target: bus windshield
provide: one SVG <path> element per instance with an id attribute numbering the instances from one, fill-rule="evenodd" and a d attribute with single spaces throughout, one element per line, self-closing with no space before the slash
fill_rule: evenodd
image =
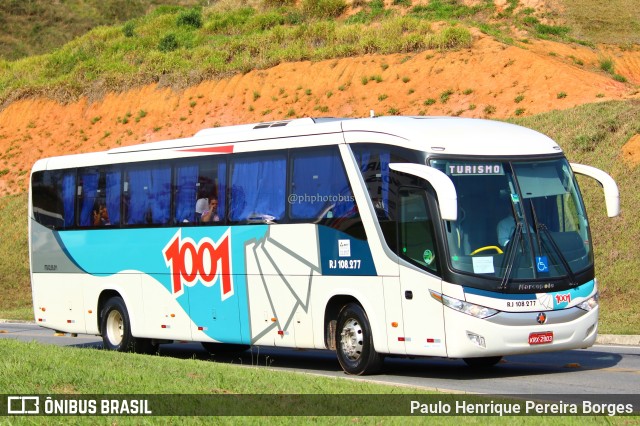
<path id="1" fill-rule="evenodd" d="M 574 274 L 584 270 L 594 264 L 588 224 L 583 203 L 570 167 L 565 158 L 540 161 L 475 161 L 452 159 L 431 160 L 431 165 L 448 175 L 455 185 L 458 198 L 458 220 L 445 222 L 445 231 L 451 268 L 458 271 L 502 280 L 505 284 L 510 280 L 524 279 L 529 280 L 568 277 L 574 282 Z"/>

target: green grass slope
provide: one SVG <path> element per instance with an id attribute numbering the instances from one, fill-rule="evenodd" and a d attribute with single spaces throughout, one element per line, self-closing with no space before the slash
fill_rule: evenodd
<path id="1" fill-rule="evenodd" d="M 207 79 L 271 67 L 282 62 L 325 59 L 377 53 L 415 52 L 431 48 L 444 50 L 470 46 L 472 40 L 470 28 L 475 27 L 506 42 L 513 42 L 511 28 L 517 28 L 521 39 L 532 37 L 571 40 L 571 28 L 547 22 L 547 17 L 531 8 L 516 7 L 517 0 L 508 1 L 509 7 L 498 10 L 492 0 L 481 0 L 471 7 L 458 0 L 433 0 L 427 5 L 414 5 L 409 1 L 395 1 L 389 7 L 381 0 L 351 2 L 351 8 L 345 0 L 302 0 L 296 5 L 291 0 L 258 0 L 251 2 L 223 0 L 206 7 L 190 8 L 162 7 L 145 16 L 129 20 L 125 24 L 94 29 L 48 54 L 28 57 L 17 61 L 0 61 L 0 105 L 5 105 L 13 100 L 36 95 L 45 95 L 64 102 L 84 96 L 94 99 L 109 91 L 120 90 L 151 83 L 179 88 L 195 84 Z"/>
<path id="2" fill-rule="evenodd" d="M 61 1 L 39 0 L 1 0 L 0 5 L 0 57 L 10 61 L 26 57 L 50 52 L 97 26 L 118 24 L 143 15 L 161 4 L 172 4 L 193 5 L 198 3 L 197 0 L 184 0 L 180 1 L 170 0 L 73 0 Z"/>

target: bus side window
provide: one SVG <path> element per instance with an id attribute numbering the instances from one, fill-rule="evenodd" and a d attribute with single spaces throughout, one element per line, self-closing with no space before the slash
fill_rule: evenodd
<path id="1" fill-rule="evenodd" d="M 82 170 L 79 172 L 78 193 L 78 225 L 82 227 L 94 226 L 94 218 L 99 201 L 98 196 L 99 189 L 98 187 L 100 174 L 97 170 Z"/>
<path id="2" fill-rule="evenodd" d="M 33 208 L 34 216 L 37 222 L 52 229 L 61 229 L 73 227 L 75 223 L 75 203 L 76 181 L 76 174 L 75 170 L 70 170 L 66 171 L 45 171 L 34 173 L 32 184 L 33 190 Z"/>
<path id="3" fill-rule="evenodd" d="M 177 166 L 175 170 L 175 178 L 174 217 L 174 221 L 176 224 L 197 222 L 196 212 L 194 207 L 197 203 L 198 187 L 198 180 L 199 164 L 188 164 Z"/>
<path id="4" fill-rule="evenodd" d="M 119 169 L 115 168 L 103 168 L 99 169 L 91 168 L 80 170 L 78 174 L 77 205 L 77 210 L 78 226 L 83 227 L 89 227 L 115 225 L 120 224 L 121 176 Z"/>
<path id="5" fill-rule="evenodd" d="M 131 168 L 127 174 L 125 218 L 126 225 L 140 225 L 163 224 L 170 223 L 171 177 L 171 167 L 167 165 L 159 165 L 154 167 L 145 166 L 144 168 Z"/>
<path id="6" fill-rule="evenodd" d="M 292 220 L 304 220 L 314 223 L 321 223 L 326 220 L 343 218 L 353 216 L 356 212 L 353 194 L 350 187 L 340 158 L 337 149 L 331 147 L 318 150 L 294 151 L 291 156 L 292 162 L 292 173 L 291 186 L 288 198 L 289 204 L 289 214 Z"/>
<path id="7" fill-rule="evenodd" d="M 416 188 L 401 187 L 399 191 L 399 205 L 400 209 L 398 223 L 399 247 L 399 255 L 414 264 L 433 273 L 438 273 L 438 263 L 436 259 L 437 250 L 434 236 L 433 223 L 428 208 L 426 194 L 424 189 Z"/>
<path id="8" fill-rule="evenodd" d="M 276 223 L 284 217 L 285 209 L 286 175 L 286 156 L 282 154 L 261 154 L 249 157 L 239 158 L 233 161 L 231 170 L 229 219 L 234 222 L 255 223 Z"/>

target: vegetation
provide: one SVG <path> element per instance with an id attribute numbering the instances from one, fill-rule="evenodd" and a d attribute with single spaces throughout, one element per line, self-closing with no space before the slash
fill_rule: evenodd
<path id="1" fill-rule="evenodd" d="M 571 29 L 573 36 L 580 40 L 584 40 L 594 43 L 609 43 L 624 46 L 640 43 L 640 10 L 637 6 L 636 0 L 612 0 L 604 2 L 597 0 L 562 0 L 566 9 L 563 15 Z"/>
<path id="2" fill-rule="evenodd" d="M 124 22 L 144 15 L 158 6 L 168 4 L 194 5 L 200 2 L 196 0 L 108 0 L 73 0 L 69 1 L 29 0 L 2 0 L 0 4 L 0 58 L 11 60 L 50 52 L 93 28 L 104 25 L 112 25 Z"/>
<path id="3" fill-rule="evenodd" d="M 493 0 L 482 0 L 470 6 L 455 0 L 433 0 L 427 4 L 414 5 L 407 1 L 394 1 L 390 6 L 381 0 L 359 1 L 330 0 L 314 1 L 268 0 L 207 2 L 193 0 L 180 2 L 194 7 L 167 6 L 168 0 L 138 0 L 133 7 L 122 7 L 123 0 L 100 2 L 96 0 L 79 0 L 53 5 L 43 0 L 33 0 L 29 2 L 9 1 L 0 6 L 5 8 L 6 16 L 0 15 L 7 33 L 23 44 L 32 44 L 30 39 L 9 22 L 24 16 L 38 16 L 33 25 L 44 26 L 48 19 L 57 22 L 80 21 L 82 29 L 94 28 L 85 34 L 71 39 L 82 32 L 67 31 L 65 26 L 47 25 L 53 31 L 70 35 L 62 47 L 44 37 L 42 49 L 22 53 L 15 46 L 10 52 L 19 52 L 0 61 L 0 105 L 5 105 L 13 100 L 36 95 L 46 95 L 64 102 L 86 95 L 92 99 L 106 92 L 123 90 L 149 83 L 182 88 L 216 77 L 272 67 L 282 62 L 325 59 L 376 53 L 418 52 L 427 49 L 448 50 L 471 47 L 471 26 L 506 42 L 512 42 L 511 30 L 514 26 L 532 37 L 575 40 L 571 26 L 554 24 L 554 16 L 516 7 L 517 1 L 508 1 L 508 7 L 498 11 Z M 46 53 L 42 55 L 15 59 L 36 52 Z M 119 25 L 94 27 L 128 20 Z M 32 27 L 29 34 L 39 33 Z"/>
<path id="4" fill-rule="evenodd" d="M 0 243 L 0 269 L 2 288 L 0 295 L 0 318 L 23 319 L 33 319 L 33 313 L 31 305 L 27 231 L 27 193 L 16 196 L 8 196 L 0 198 Z"/>
<path id="5" fill-rule="evenodd" d="M 275 395 L 282 395 L 285 404 L 292 395 L 336 395 L 337 408 L 360 410 L 363 406 L 350 401 L 349 395 L 370 395 L 377 400 L 414 394 L 423 396 L 433 392 L 405 387 L 388 386 L 357 380 L 313 376 L 290 372 L 274 372 L 269 369 L 235 365 L 199 359 L 185 359 L 111 352 L 87 348 L 60 347 L 32 342 L 24 343 L 9 339 L 0 339 L 1 370 L 0 385 L 6 394 L 13 395 L 47 394 L 54 395 L 68 394 L 109 396 L 114 394 L 131 395 L 128 399 L 137 399 L 136 395 L 162 395 L 158 403 L 170 409 L 172 402 L 171 395 L 192 395 L 195 402 L 197 394 L 223 395 L 262 394 L 268 398 L 264 409 L 271 412 L 284 402 Z M 294 424 L 307 423 L 336 425 L 369 424 L 402 425 L 424 423 L 424 416 L 409 417 L 409 406 L 405 416 L 330 416 L 332 407 L 328 407 L 326 415 L 311 417 L 267 417 L 263 415 L 248 416 L 260 409 L 254 406 L 245 406 L 240 409 L 248 417 L 155 417 L 117 416 L 37 417 L 29 416 L 8 418 L 9 424 L 59 423 L 72 424 L 249 424 Z M 469 423 L 481 425 L 509 424 L 538 425 L 628 424 L 637 421 L 637 417 L 575 416 L 521 416 L 515 417 L 472 416 L 466 417 L 429 417 L 434 424 Z M 294 409 L 318 410 L 312 397 L 305 399 L 298 399 Z M 472 403 L 486 403 L 490 401 L 481 396 L 465 395 L 463 400 Z M 393 410 L 404 410 L 404 406 L 397 405 L 372 407 Z M 179 406 L 178 410 L 204 409 L 194 402 L 193 407 Z M 446 395 L 441 395 L 442 401 L 454 404 Z M 281 411 L 285 416 L 290 406 L 284 406 Z"/>

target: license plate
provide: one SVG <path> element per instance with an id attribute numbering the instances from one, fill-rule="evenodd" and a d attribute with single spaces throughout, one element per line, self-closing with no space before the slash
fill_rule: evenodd
<path id="1" fill-rule="evenodd" d="M 535 333 L 530 333 L 529 338 L 529 344 L 531 345 L 544 344 L 548 344 L 553 342 L 553 332 L 537 332 Z"/>

